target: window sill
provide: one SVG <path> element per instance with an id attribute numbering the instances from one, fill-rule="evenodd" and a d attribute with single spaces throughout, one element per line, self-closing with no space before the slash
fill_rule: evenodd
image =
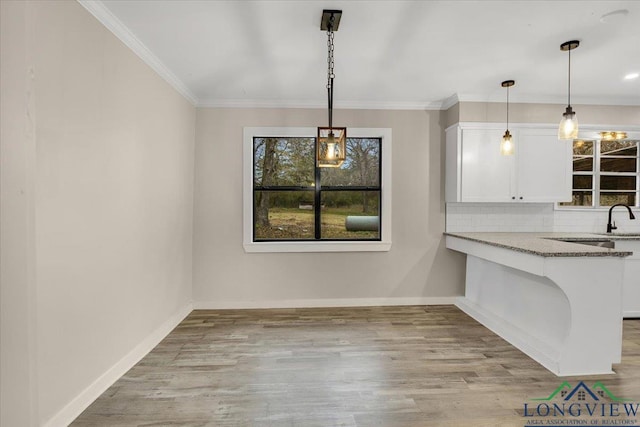
<path id="1" fill-rule="evenodd" d="M 321 252 L 382 252 L 391 250 L 391 242 L 379 241 L 361 241 L 347 242 L 343 241 L 337 242 L 333 241 L 323 242 L 312 241 L 308 242 L 289 242 L 246 242 L 243 244 L 245 252 L 252 253 L 275 253 L 298 252 L 312 252 L 316 253 Z"/>

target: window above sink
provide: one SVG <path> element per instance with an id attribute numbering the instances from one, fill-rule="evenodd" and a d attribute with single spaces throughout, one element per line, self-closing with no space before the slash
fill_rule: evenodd
<path id="1" fill-rule="evenodd" d="M 572 200 L 568 202 L 562 202 L 558 204 L 558 208 L 585 208 L 592 209 L 611 206 L 618 203 L 622 203 L 634 207 L 640 206 L 640 138 L 634 139 L 609 140 L 601 139 L 579 139 L 573 141 L 573 171 Z"/>

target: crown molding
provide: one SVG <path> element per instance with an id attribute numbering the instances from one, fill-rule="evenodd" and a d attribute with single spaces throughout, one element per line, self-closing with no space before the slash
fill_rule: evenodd
<path id="1" fill-rule="evenodd" d="M 640 98 L 635 98 L 631 97 L 627 98 L 605 97 L 576 96 L 572 95 L 572 105 L 592 105 L 615 106 L 640 106 Z M 520 96 L 511 94 L 510 103 L 531 104 L 553 104 L 566 105 L 567 101 L 566 95 L 551 96 L 535 95 L 530 95 Z M 504 103 L 504 99 L 495 96 L 491 96 L 476 94 L 456 94 L 458 102 L 477 102 L 500 103 Z"/>
<path id="2" fill-rule="evenodd" d="M 441 105 L 441 109 L 443 110 L 447 110 L 460 102 L 460 101 L 459 97 L 457 93 L 454 93 L 454 94 L 447 98 L 442 101 Z"/>
<path id="3" fill-rule="evenodd" d="M 200 108 L 290 108 L 327 109 L 326 103 L 321 101 L 289 100 L 262 100 L 240 99 L 203 99 L 195 105 Z M 442 110 L 442 103 L 438 101 L 425 103 L 415 102 L 377 102 L 355 101 L 343 101 L 334 103 L 334 109 L 352 109 L 391 110 Z"/>
<path id="4" fill-rule="evenodd" d="M 359 110 L 363 109 L 378 110 L 416 110 L 420 111 L 433 110 L 437 111 L 446 110 L 459 103 L 471 102 L 494 103 L 503 103 L 505 100 L 474 94 L 455 94 L 443 100 L 428 102 L 400 102 L 358 101 L 343 101 L 334 103 L 334 109 L 354 109 Z M 301 100 L 216 99 L 201 99 L 195 106 L 199 108 L 272 108 L 295 109 L 326 109 L 327 105 L 323 101 Z M 572 97 L 573 105 L 629 106 L 640 106 L 640 102 L 629 99 L 582 97 Z M 566 105 L 566 99 L 562 96 L 535 96 L 511 99 L 511 103 L 530 104 L 551 104 Z"/>
<path id="5" fill-rule="evenodd" d="M 418 110 L 422 111 L 429 110 L 442 110 L 442 101 L 410 102 L 401 102 L 369 101 L 345 101 L 336 103 L 337 108 L 346 109 L 362 109 L 385 110 Z M 325 104 L 322 108 L 326 108 Z"/>
<path id="6" fill-rule="evenodd" d="M 293 100 L 276 100 L 264 99 L 260 100 L 256 99 L 221 99 L 210 98 L 201 100 L 195 105 L 199 108 L 299 108 L 320 109 L 327 108 L 325 104 L 315 101 Z"/>
<path id="7" fill-rule="evenodd" d="M 99 0 L 76 0 L 80 4 L 139 57 L 170 85 L 193 105 L 197 105 L 197 98 L 178 77 L 169 70 L 114 14 Z"/>

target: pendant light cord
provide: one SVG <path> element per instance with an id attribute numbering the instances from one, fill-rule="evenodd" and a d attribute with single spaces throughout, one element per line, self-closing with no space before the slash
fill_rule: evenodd
<path id="1" fill-rule="evenodd" d="M 571 86 L 571 46 L 568 51 L 568 61 L 569 59 L 568 66 L 568 105 L 570 108 L 571 104 L 570 102 Z"/>
<path id="2" fill-rule="evenodd" d="M 509 91 L 510 87 L 508 85 L 507 88 L 507 106 L 506 123 L 507 130 L 508 132 L 509 122 Z"/>

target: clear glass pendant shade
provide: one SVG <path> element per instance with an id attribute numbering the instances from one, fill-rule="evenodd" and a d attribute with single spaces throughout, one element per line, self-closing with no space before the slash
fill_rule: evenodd
<path id="1" fill-rule="evenodd" d="M 500 153 L 503 155 L 513 155 L 514 153 L 514 146 L 512 138 L 512 136 L 509 131 L 507 129 L 502 139 L 502 141 L 500 147 Z"/>
<path id="2" fill-rule="evenodd" d="M 319 127 L 318 130 L 317 156 L 318 166 L 321 167 L 340 167 L 344 162 L 346 158 L 346 128 L 342 127 L 338 128 L 338 127 L 329 128 L 325 127 Z"/>
<path id="3" fill-rule="evenodd" d="M 578 134 L 578 121 L 576 113 L 572 110 L 571 106 L 568 106 L 559 125 L 558 136 L 559 139 L 568 140 L 572 140 L 577 138 Z"/>

